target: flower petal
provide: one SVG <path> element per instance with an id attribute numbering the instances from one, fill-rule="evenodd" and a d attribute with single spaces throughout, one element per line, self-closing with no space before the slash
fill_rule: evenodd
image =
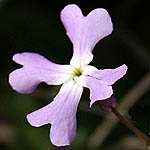
<path id="1" fill-rule="evenodd" d="M 100 79 L 101 79 L 109 85 L 113 85 L 114 83 L 125 75 L 127 71 L 128 68 L 125 64 L 117 68 L 113 69 L 107 69 L 95 71 L 93 75 L 91 76 L 94 76 Z"/>
<path id="2" fill-rule="evenodd" d="M 21 93 L 30 93 L 37 87 L 40 82 L 45 82 L 48 84 L 52 84 L 57 85 L 61 84 L 66 81 L 71 77 L 72 69 L 73 68 L 69 65 L 59 65 L 51 62 L 42 56 L 38 54 L 34 53 L 24 52 L 26 53 L 20 53 L 16 54 L 13 56 L 13 60 L 17 63 L 23 65 L 23 67 L 12 72 L 9 76 L 9 82 L 13 89 Z"/>
<path id="3" fill-rule="evenodd" d="M 77 5 L 73 4 L 66 6 L 61 12 L 61 19 L 67 31 L 67 35 L 68 35 L 73 44 L 74 51 L 73 52 L 73 56 L 70 63 L 74 66 L 77 67 L 78 67 L 82 65 L 88 64 L 92 61 L 93 57 L 92 53 L 91 52 L 98 41 L 111 33 L 113 29 L 113 25 L 112 24 L 111 19 L 108 13 L 105 9 L 101 8 L 94 9 L 94 10 L 89 13 L 86 17 L 84 16 L 83 15 L 80 9 Z"/>
<path id="4" fill-rule="evenodd" d="M 110 97 L 112 97 L 110 96 L 114 93 L 113 92 L 112 86 L 110 86 L 101 80 L 91 77 L 87 76 L 86 79 L 86 84 L 87 86 L 90 90 L 90 100 L 91 98 L 90 107 L 91 107 L 93 103 L 99 100 L 104 100 Z"/>
<path id="5" fill-rule="evenodd" d="M 86 75 L 81 75 L 80 77 L 76 78 L 73 79 L 77 82 L 76 83 L 82 86 L 90 89 L 90 100 L 91 98 L 90 107 L 91 107 L 93 103 L 99 100 L 104 100 L 110 97 L 113 93 L 112 86 L 110 86 L 105 82 L 104 81 L 99 79 L 92 76 Z"/>
<path id="6" fill-rule="evenodd" d="M 74 79 L 79 85 L 90 89 L 90 97 L 91 101 L 90 106 L 91 107 L 94 102 L 100 100 L 104 100 L 110 97 L 113 93 L 112 86 L 110 85 L 114 84 L 114 83 L 125 75 L 127 71 L 127 67 L 125 64 L 115 69 L 109 69 L 99 70 L 96 68 L 92 66 L 88 65 L 84 67 L 84 70 L 81 76 L 77 77 L 74 77 Z"/>
<path id="7" fill-rule="evenodd" d="M 70 81 L 63 84 L 59 92 L 52 102 L 46 106 L 27 115 L 27 119 L 29 123 L 33 126 L 38 127 L 49 123 L 52 124 L 50 132 L 50 137 L 53 144 L 57 146 L 61 146 L 70 145 L 74 138 L 76 133 L 76 113 L 78 104 L 81 97 L 82 91 L 83 93 L 83 89 L 82 87 L 77 85 L 74 81 Z"/>

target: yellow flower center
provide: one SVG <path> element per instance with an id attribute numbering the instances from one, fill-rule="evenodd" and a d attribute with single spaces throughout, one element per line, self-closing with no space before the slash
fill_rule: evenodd
<path id="1" fill-rule="evenodd" d="M 73 72 L 73 76 L 76 77 L 74 76 L 79 77 L 81 74 L 82 76 L 83 70 L 80 68 L 75 68 Z"/>

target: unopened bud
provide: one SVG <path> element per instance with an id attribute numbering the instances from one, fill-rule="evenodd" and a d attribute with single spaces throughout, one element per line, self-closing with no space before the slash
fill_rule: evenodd
<path id="1" fill-rule="evenodd" d="M 102 110 L 106 112 L 108 112 L 112 111 L 112 108 L 115 108 L 117 103 L 115 98 L 112 96 L 111 97 L 105 100 L 101 100 L 97 102 L 97 103 L 101 109 Z"/>

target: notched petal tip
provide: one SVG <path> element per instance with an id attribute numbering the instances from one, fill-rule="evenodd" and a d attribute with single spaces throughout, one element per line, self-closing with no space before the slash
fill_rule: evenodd
<path id="1" fill-rule="evenodd" d="M 70 4 L 64 7 L 61 12 L 65 9 L 67 10 L 68 9 L 72 10 L 72 8 L 79 8 L 80 9 L 77 5 L 72 3 L 73 4 Z"/>
<path id="2" fill-rule="evenodd" d="M 50 131 L 50 137 L 52 144 L 58 147 L 64 146 L 68 146 L 71 145 L 71 144 L 75 137 L 75 134 L 74 136 L 70 138 L 70 135 L 66 135 L 69 133 L 65 132 L 65 135 L 64 133 L 63 136 L 61 132 L 63 131 L 64 132 L 63 130 L 66 130 L 65 127 L 62 126 L 62 128 L 58 129 L 55 127 L 53 126 L 57 126 L 59 125 L 54 125 L 52 124 Z M 52 131 L 53 129 L 54 131 L 55 132 Z M 61 124 L 60 122 L 59 124 Z"/>
<path id="3" fill-rule="evenodd" d="M 70 5 L 65 6 L 62 10 L 60 14 L 61 19 L 64 24 L 65 25 L 66 25 L 66 21 L 68 21 L 68 19 L 71 19 L 71 16 L 68 15 L 75 15 L 75 13 L 78 17 L 78 14 L 82 14 L 81 10 L 77 5 L 73 4 L 68 4 Z"/>
<path id="4" fill-rule="evenodd" d="M 70 146 L 72 144 L 69 142 L 62 143 L 64 144 L 58 142 L 58 143 L 54 141 L 56 140 L 53 141 L 51 137 L 51 143 L 56 146 L 59 147 L 66 146 Z"/>
<path id="5" fill-rule="evenodd" d="M 31 126 L 36 127 L 40 127 L 41 126 L 38 120 L 33 117 L 32 114 L 28 114 L 26 117 L 27 120 Z"/>
<path id="6" fill-rule="evenodd" d="M 119 67 L 123 69 L 121 70 L 125 72 L 124 73 L 123 75 L 125 75 L 128 69 L 127 65 L 125 64 L 124 64 L 121 66 Z"/>
<path id="7" fill-rule="evenodd" d="M 51 114 L 53 111 L 54 104 L 53 102 L 47 105 L 46 106 L 34 111 L 34 112 L 31 113 L 26 116 L 27 120 L 32 126 L 36 127 L 40 127 L 40 126 L 48 124 L 52 122 L 53 115 Z"/>
<path id="8" fill-rule="evenodd" d="M 18 92 L 23 94 L 27 94 L 32 93 L 37 86 L 38 86 L 39 82 L 37 81 L 33 83 L 30 81 L 32 81 L 32 77 L 31 79 L 30 76 L 24 72 L 22 68 L 20 69 L 18 69 L 14 71 L 9 74 L 9 83 L 13 89 L 14 90 Z"/>
<path id="9" fill-rule="evenodd" d="M 62 10 L 60 14 L 63 15 L 64 15 L 64 11 L 66 14 L 66 12 L 70 12 L 81 11 L 81 9 L 75 4 L 70 4 L 66 6 L 62 9 Z"/>
<path id="10" fill-rule="evenodd" d="M 92 19 L 96 18 L 99 22 L 100 20 L 100 24 L 99 24 L 101 27 L 101 29 L 98 29 L 101 31 L 101 35 L 103 33 L 104 35 L 100 38 L 102 38 L 112 33 L 113 29 L 113 25 L 112 20 L 107 10 L 103 8 L 97 8 L 93 10 L 86 16 Z"/>
<path id="11" fill-rule="evenodd" d="M 103 81 L 107 83 L 108 85 L 112 85 L 126 74 L 128 68 L 127 65 L 125 65 L 125 64 L 121 66 L 114 69 L 108 69 L 100 70 L 92 74 L 94 75 L 98 78 L 103 79 Z"/>
<path id="12" fill-rule="evenodd" d="M 13 55 L 12 60 L 17 63 L 21 65 L 25 64 L 21 61 L 25 59 L 23 57 L 30 54 L 33 54 L 29 52 L 24 52 L 22 53 L 17 53 Z"/>
<path id="13" fill-rule="evenodd" d="M 18 57 L 23 53 L 17 53 L 13 55 L 12 60 L 16 62 Z"/>
<path id="14" fill-rule="evenodd" d="M 112 72 L 114 75 L 114 80 L 115 78 L 114 82 L 111 83 L 113 84 L 118 80 L 122 78 L 127 72 L 128 68 L 126 64 L 123 64 L 123 65 L 115 69 L 114 68 L 114 73 Z"/>
<path id="15" fill-rule="evenodd" d="M 87 18 L 89 22 L 92 26 L 95 29 L 90 33 L 94 33 L 95 31 L 95 35 L 93 36 L 94 40 L 94 43 L 97 43 L 98 41 L 112 33 L 113 29 L 113 24 L 110 16 L 108 12 L 103 8 L 98 8 L 96 9 L 95 9 L 88 14 L 86 18 Z M 92 23 L 93 21 L 94 23 L 94 24 Z"/>

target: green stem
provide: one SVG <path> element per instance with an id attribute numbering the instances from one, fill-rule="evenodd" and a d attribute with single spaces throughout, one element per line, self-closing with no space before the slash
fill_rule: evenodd
<path id="1" fill-rule="evenodd" d="M 145 150 L 150 150 L 150 139 L 142 132 L 138 129 L 130 122 L 120 114 L 118 110 L 116 108 L 112 108 L 112 112 L 117 116 L 115 117 L 118 117 L 121 122 L 131 130 L 140 138 L 144 141 L 147 146 L 147 149 Z"/>

